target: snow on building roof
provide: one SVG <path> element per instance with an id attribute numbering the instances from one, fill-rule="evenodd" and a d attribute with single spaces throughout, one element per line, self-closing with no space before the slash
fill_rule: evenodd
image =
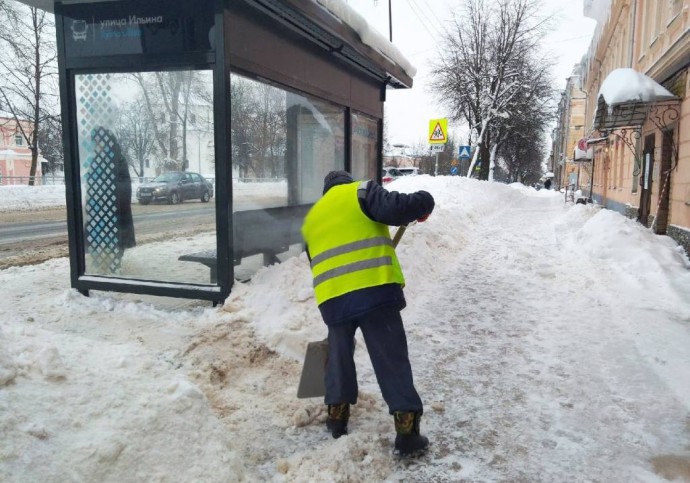
<path id="1" fill-rule="evenodd" d="M 652 102 L 662 100 L 675 98 L 674 95 L 651 78 L 630 68 L 620 68 L 612 71 L 606 78 L 602 84 L 599 93 L 597 97 L 603 96 L 608 106 L 612 106 L 629 102 Z"/>
<path id="2" fill-rule="evenodd" d="M 416 68 L 404 56 L 399 49 L 384 37 L 368 23 L 366 19 L 346 3 L 342 0 L 312 0 L 325 9 L 338 20 L 352 28 L 360 37 L 363 43 L 376 50 L 401 67 L 410 77 L 414 77 L 416 73 Z"/>

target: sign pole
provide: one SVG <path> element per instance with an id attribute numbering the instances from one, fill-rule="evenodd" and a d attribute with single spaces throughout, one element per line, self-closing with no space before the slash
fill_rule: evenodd
<path id="1" fill-rule="evenodd" d="M 438 160 L 439 154 L 440 153 L 436 152 L 435 157 L 435 174 L 433 175 L 437 176 L 438 174 Z"/>

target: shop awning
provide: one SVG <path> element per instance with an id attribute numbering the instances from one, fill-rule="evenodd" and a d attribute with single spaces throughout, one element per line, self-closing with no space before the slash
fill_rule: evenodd
<path id="1" fill-rule="evenodd" d="M 597 98 L 597 108 L 594 121 L 594 128 L 600 131 L 608 131 L 621 128 L 642 126 L 647 118 L 651 106 L 676 105 L 681 100 L 648 76 L 629 68 L 621 68 L 611 72 L 603 82 Z"/>

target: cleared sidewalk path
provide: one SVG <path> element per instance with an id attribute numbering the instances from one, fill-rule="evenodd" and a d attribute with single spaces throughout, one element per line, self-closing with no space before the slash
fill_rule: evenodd
<path id="1" fill-rule="evenodd" d="M 690 287 L 651 287 L 608 259 L 594 257 L 581 246 L 585 233 L 576 233 L 572 218 L 577 212 L 565 213 L 561 199 L 546 200 L 527 197 L 494 213 L 479 229 L 468 231 L 466 243 L 427 300 L 415 300 L 413 318 L 426 321 L 407 329 L 416 381 L 428 407 L 423 423 L 434 445 L 428 464 L 407 466 L 398 475 L 420 481 L 656 481 L 672 478 L 690 482 L 690 420 L 687 403 L 690 399 L 690 320 L 687 311 Z M 684 310 L 677 302 L 686 295 Z"/>

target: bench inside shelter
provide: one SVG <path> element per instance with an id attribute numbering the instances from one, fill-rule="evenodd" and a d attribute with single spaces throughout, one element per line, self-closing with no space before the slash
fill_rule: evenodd
<path id="1" fill-rule="evenodd" d="M 305 216 L 312 205 L 308 204 L 241 211 L 233 212 L 233 266 L 241 265 L 243 259 L 258 254 L 263 255 L 263 265 L 267 266 L 279 262 L 278 254 L 288 251 L 291 245 L 302 243 L 301 227 Z M 210 268 L 210 283 L 217 283 L 217 254 L 215 248 L 183 255 L 177 260 L 197 262 Z"/>

